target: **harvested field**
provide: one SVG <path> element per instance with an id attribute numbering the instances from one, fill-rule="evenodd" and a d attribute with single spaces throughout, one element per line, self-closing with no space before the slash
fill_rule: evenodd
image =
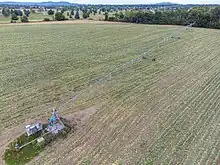
<path id="1" fill-rule="evenodd" d="M 116 162 L 126 164 L 220 164 L 220 143 L 219 139 L 220 133 L 220 53 L 219 30 L 201 29 L 195 29 L 188 31 L 176 26 L 166 26 L 126 24 L 101 24 L 97 23 L 85 24 L 78 24 L 33 24 L 18 26 L 0 26 L 0 35 L 1 39 L 0 48 L 1 52 L 0 59 L 0 76 L 1 80 L 0 89 L 0 149 L 1 153 L 7 143 L 13 139 L 16 132 L 20 134 L 24 123 L 33 120 L 45 118 L 50 114 L 53 107 L 60 107 L 60 113 L 65 116 L 77 113 L 76 118 L 82 118 L 82 122 L 76 131 L 68 136 L 65 140 L 57 142 L 53 147 L 49 147 L 29 164 L 82 164 L 87 161 L 94 165 L 101 164 L 111 165 Z M 116 71 L 116 67 L 142 54 L 153 47 L 145 59 Z M 110 71 L 115 71 L 110 80 L 88 87 L 97 78 L 105 75 Z M 180 39 L 170 38 L 164 42 L 160 42 L 176 29 L 180 29 Z M 69 100 L 77 94 L 77 99 Z M 102 105 L 95 109 L 93 105 Z M 150 60 L 155 57 L 155 61 Z"/>

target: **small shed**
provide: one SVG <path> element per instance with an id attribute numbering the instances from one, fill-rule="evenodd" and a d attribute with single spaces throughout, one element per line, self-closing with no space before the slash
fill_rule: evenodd
<path id="1" fill-rule="evenodd" d="M 27 125 L 25 128 L 25 130 L 28 136 L 30 136 L 42 130 L 43 128 L 42 123 L 40 122 L 37 123 L 32 125 Z"/>

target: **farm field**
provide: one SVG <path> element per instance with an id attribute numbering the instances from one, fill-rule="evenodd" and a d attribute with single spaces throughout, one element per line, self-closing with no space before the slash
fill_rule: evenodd
<path id="1" fill-rule="evenodd" d="M 66 138 L 49 147 L 29 164 L 81 164 L 86 163 L 112 165 L 113 163 L 134 164 L 220 164 L 220 71 L 220 53 L 219 30 L 203 29 L 195 29 L 187 32 L 184 27 L 130 24 L 100 24 L 96 22 L 92 24 L 39 24 L 15 26 L 1 25 L 0 30 L 1 41 L 0 46 L 0 112 L 0 153 L 2 154 L 7 143 L 22 132 L 25 124 L 35 120 L 46 119 L 50 114 L 53 107 L 59 107 L 59 115 L 69 115 L 82 112 L 85 108 L 91 115 L 79 125 L 77 130 Z M 121 69 L 118 67 L 149 50 L 144 59 L 131 65 L 126 66 Z M 99 85 L 92 83 L 99 77 L 106 75 L 110 71 L 114 71 L 110 78 Z M 179 31 L 180 39 L 168 37 L 175 31 Z M 78 99 L 69 101 L 75 94 Z M 85 118 L 86 112 L 80 117 Z"/>

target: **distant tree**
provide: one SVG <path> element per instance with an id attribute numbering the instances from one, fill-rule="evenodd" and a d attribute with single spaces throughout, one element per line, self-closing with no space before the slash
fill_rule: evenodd
<path id="1" fill-rule="evenodd" d="M 62 15 L 65 11 L 64 9 L 61 9 L 61 10 Z"/>
<path id="2" fill-rule="evenodd" d="M 108 13 L 106 11 L 105 13 L 104 16 L 105 14 L 105 19 L 103 20 L 108 21 Z"/>
<path id="3" fill-rule="evenodd" d="M 17 16 L 23 16 L 23 12 L 21 10 L 17 10 Z"/>
<path id="4" fill-rule="evenodd" d="M 17 17 L 18 15 L 18 10 L 15 10 L 11 13 L 14 13 Z"/>
<path id="5" fill-rule="evenodd" d="M 60 21 L 66 20 L 65 19 L 65 17 L 61 12 L 57 12 L 55 15 L 55 20 Z"/>
<path id="6" fill-rule="evenodd" d="M 75 19 L 80 19 L 79 12 L 80 11 L 76 11 L 75 15 Z"/>
<path id="7" fill-rule="evenodd" d="M 114 15 L 116 19 L 114 20 L 122 20 L 124 18 L 124 14 L 121 12 L 118 13 L 117 11 Z"/>
<path id="8" fill-rule="evenodd" d="M 50 9 L 49 11 L 48 9 L 48 13 L 47 11 L 48 15 L 54 15 L 54 11 Z"/>
<path id="9" fill-rule="evenodd" d="M 101 15 L 101 10 L 99 10 L 99 15 Z"/>
<path id="10" fill-rule="evenodd" d="M 72 19 L 72 15 L 70 13 L 69 18 Z"/>
<path id="11" fill-rule="evenodd" d="M 48 18 L 44 18 L 43 22 L 44 21 L 50 21 L 50 19 Z"/>
<path id="12" fill-rule="evenodd" d="M 74 10 L 71 10 L 71 15 L 74 16 Z"/>
<path id="13" fill-rule="evenodd" d="M 25 14 L 24 16 L 20 17 L 21 18 L 21 22 L 29 22 L 28 18 Z"/>
<path id="14" fill-rule="evenodd" d="M 83 14 L 83 18 L 85 19 L 89 17 L 89 13 L 84 11 Z"/>
<path id="15" fill-rule="evenodd" d="M 12 13 L 11 16 L 11 20 L 15 21 L 19 19 L 17 15 L 14 13 Z"/>
<path id="16" fill-rule="evenodd" d="M 11 12 L 10 11 L 8 8 L 3 8 L 2 11 L 3 16 L 8 17 L 9 17 Z"/>
<path id="17" fill-rule="evenodd" d="M 211 11 L 214 18 L 214 19 L 219 20 L 220 20 L 220 7 L 216 7 Z"/>
<path id="18" fill-rule="evenodd" d="M 96 15 L 98 11 L 96 10 L 98 9 L 94 9 L 93 12 L 94 15 Z"/>
<path id="19" fill-rule="evenodd" d="M 67 12 L 67 16 L 71 15 L 69 14 L 71 13 Z"/>
<path id="20" fill-rule="evenodd" d="M 24 12 L 25 16 L 29 17 L 30 13 L 30 11 L 25 9 L 24 8 Z"/>
<path id="21" fill-rule="evenodd" d="M 104 12 L 107 10 L 105 8 L 101 8 L 101 11 Z"/>

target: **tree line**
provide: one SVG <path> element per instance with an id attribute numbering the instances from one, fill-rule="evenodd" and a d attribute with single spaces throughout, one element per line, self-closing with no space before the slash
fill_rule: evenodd
<path id="1" fill-rule="evenodd" d="M 2 15 L 6 17 L 12 16 L 11 17 L 11 21 L 12 23 L 17 21 L 17 19 L 18 21 L 20 16 L 21 23 L 22 22 L 28 22 L 28 18 L 30 14 L 30 10 L 28 10 L 24 9 L 23 11 L 16 9 L 3 8 L 2 11 Z"/>
<path id="2" fill-rule="evenodd" d="M 85 19 L 90 17 L 90 14 L 92 14 L 96 15 L 98 12 L 98 10 L 91 9 L 85 8 L 75 8 L 77 9 L 66 10 L 68 9 L 63 9 L 60 11 L 56 11 L 55 13 L 55 11 L 51 9 L 47 11 L 48 15 L 55 16 L 54 18 L 58 21 L 67 20 L 68 18 L 65 17 L 64 12 L 67 11 L 67 17 L 69 17 L 69 19 L 76 18 L 74 19 L 80 19 L 80 15 L 79 13 L 80 9 L 82 13 L 82 18 L 84 18 Z M 100 12 L 99 13 L 100 15 Z"/>
<path id="3" fill-rule="evenodd" d="M 134 10 L 123 12 L 116 12 L 113 16 L 109 17 L 107 11 L 105 14 L 105 20 L 108 21 L 118 21 L 135 23 L 148 24 L 158 24 L 165 25 L 163 24 L 176 25 L 188 25 L 192 23 L 194 27 L 215 28 L 220 29 L 220 7 L 195 7 L 191 9 L 164 10 L 165 11 L 146 11 Z"/>

